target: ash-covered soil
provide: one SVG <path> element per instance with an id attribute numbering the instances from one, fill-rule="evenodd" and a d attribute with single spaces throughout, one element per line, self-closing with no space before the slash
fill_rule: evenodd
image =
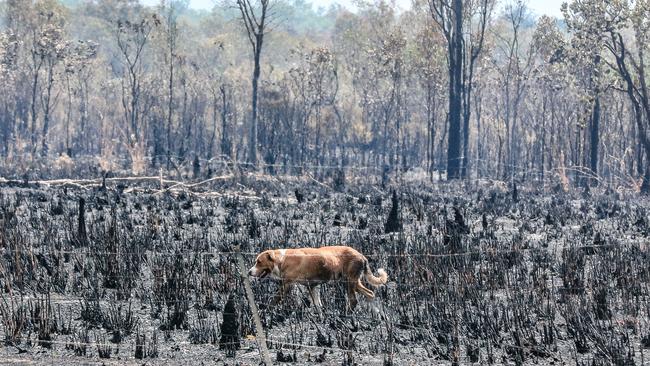
<path id="1" fill-rule="evenodd" d="M 321 287 L 322 317 L 312 308 L 306 290 L 296 287 L 286 301 L 277 307 L 268 306 L 277 286 L 271 279 L 252 282 L 274 361 L 301 364 L 448 365 L 452 364 L 573 365 L 645 365 L 650 363 L 650 215 L 648 199 L 611 192 L 572 193 L 548 192 L 520 188 L 515 192 L 485 182 L 466 187 L 448 184 L 404 184 L 391 188 L 348 184 L 335 190 L 311 180 L 275 178 L 215 183 L 209 191 L 159 191 L 153 188 L 119 185 L 103 188 L 84 186 L 4 186 L 0 188 L 0 337 L 0 363 L 37 364 L 199 364 L 258 365 L 260 361 L 250 309 L 247 303 L 233 248 L 240 246 L 247 266 L 252 264 L 255 254 L 267 248 L 336 245 L 350 245 L 368 256 L 372 269 L 385 268 L 391 279 L 372 302 L 362 301 L 353 313 L 347 312 L 344 287 L 336 282 Z"/>

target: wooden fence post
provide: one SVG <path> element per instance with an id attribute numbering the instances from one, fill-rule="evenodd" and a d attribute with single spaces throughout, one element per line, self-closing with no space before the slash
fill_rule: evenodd
<path id="1" fill-rule="evenodd" d="M 273 364 L 270 357 L 266 341 L 265 331 L 264 330 L 259 315 L 257 306 L 254 297 L 247 270 L 244 264 L 243 257 L 240 250 L 240 246 L 238 245 L 234 248 L 237 254 L 237 258 L 238 268 L 243 281 L 247 298 L 252 314 L 256 331 L 256 338 L 262 359 L 266 366 L 272 366 Z"/>

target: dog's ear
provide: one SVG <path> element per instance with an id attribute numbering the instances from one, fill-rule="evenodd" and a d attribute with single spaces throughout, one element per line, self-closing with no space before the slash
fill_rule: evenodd
<path id="1" fill-rule="evenodd" d="M 268 261 L 272 262 L 274 261 L 274 257 L 272 252 L 270 251 L 269 250 L 266 254 L 266 256 L 268 260 Z"/>

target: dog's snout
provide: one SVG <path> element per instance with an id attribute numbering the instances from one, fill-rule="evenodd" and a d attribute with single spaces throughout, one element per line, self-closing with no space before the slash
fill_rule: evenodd
<path id="1" fill-rule="evenodd" d="M 255 267 L 253 267 L 248 271 L 248 275 L 251 276 L 256 276 L 256 274 L 257 272 Z"/>

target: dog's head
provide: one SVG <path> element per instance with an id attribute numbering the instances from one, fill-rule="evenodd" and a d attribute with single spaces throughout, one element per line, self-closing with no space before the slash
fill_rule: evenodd
<path id="1" fill-rule="evenodd" d="M 272 273 L 276 267 L 275 258 L 274 254 L 272 250 L 268 250 L 263 252 L 257 256 L 255 264 L 249 271 L 249 275 L 254 277 L 263 278 L 267 276 Z"/>

